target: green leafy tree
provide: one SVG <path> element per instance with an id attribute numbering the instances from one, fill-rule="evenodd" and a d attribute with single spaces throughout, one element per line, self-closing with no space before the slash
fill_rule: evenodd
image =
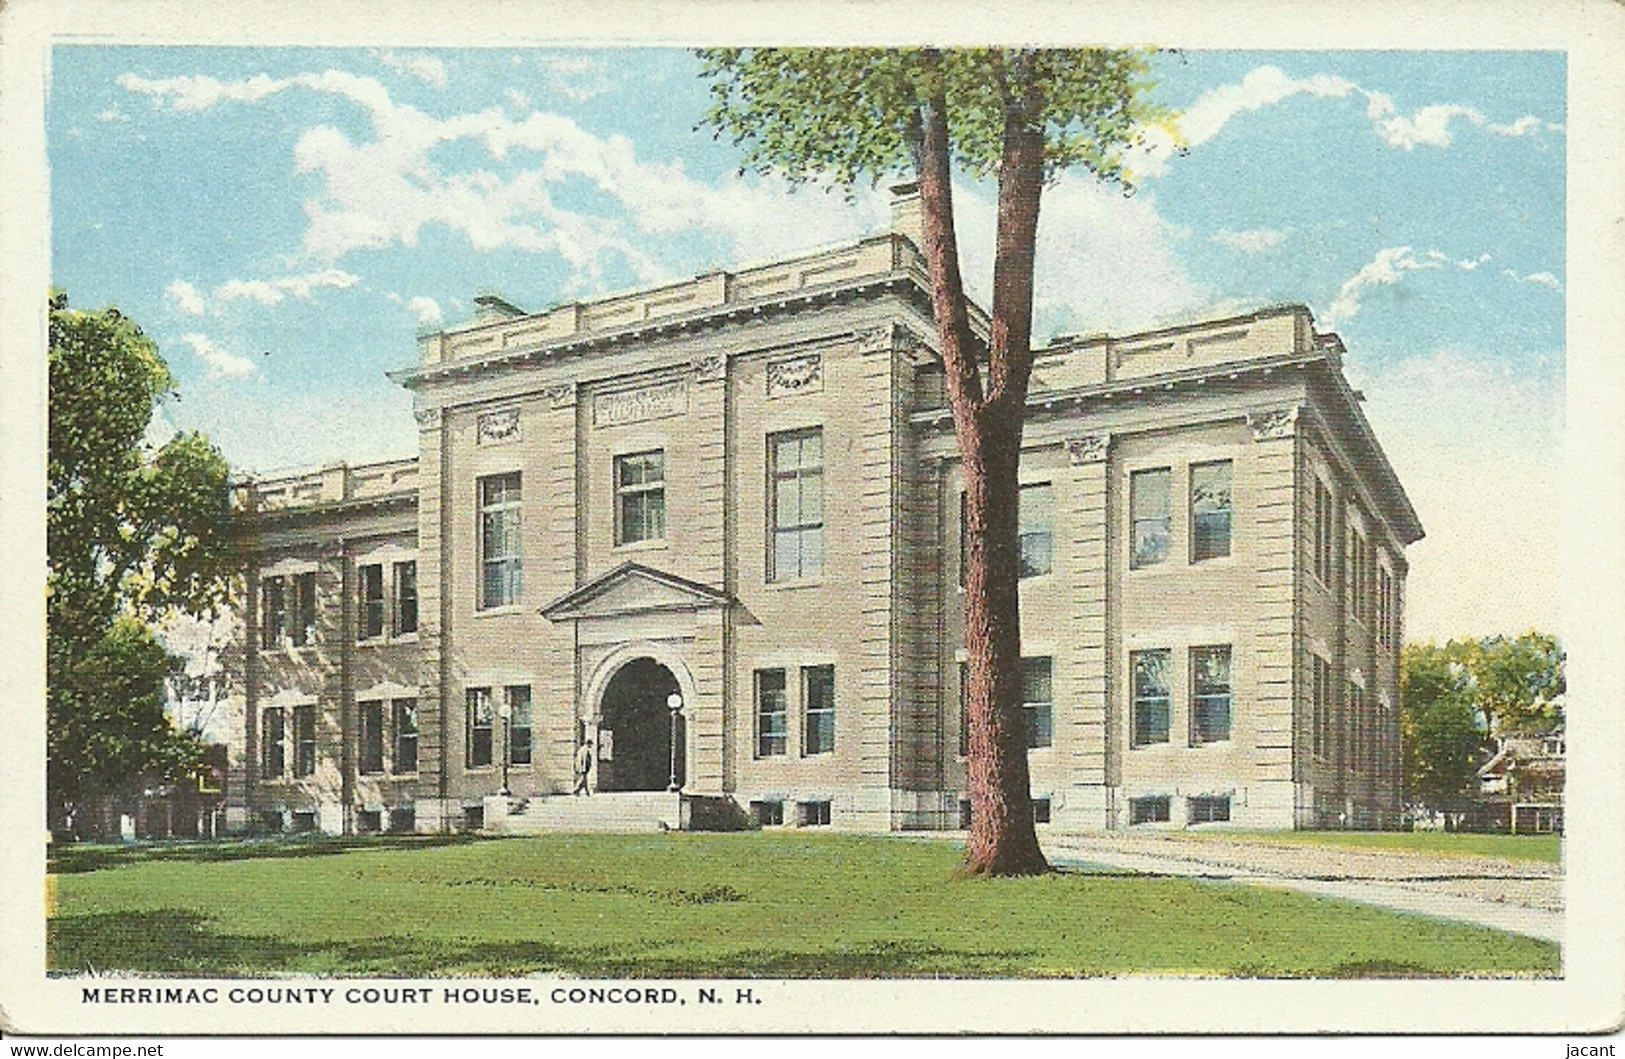
<path id="1" fill-rule="evenodd" d="M 705 121 L 744 150 L 743 168 L 782 174 L 796 184 L 825 175 L 850 188 L 857 182 L 910 174 L 920 186 L 924 244 L 948 393 L 964 467 L 966 648 L 968 660 L 969 784 L 973 813 L 963 874 L 1036 874 L 1048 869 L 1033 827 L 1021 689 L 1019 600 L 1018 469 L 1026 399 L 1033 362 L 1031 338 L 1035 246 L 1042 190 L 1063 168 L 1082 168 L 1105 182 L 1124 182 L 1123 156 L 1146 126 L 1169 116 L 1147 102 L 1149 55 L 1136 50 L 923 49 L 707 49 L 700 52 L 713 97 Z M 990 327 L 985 341 L 973 331 L 960 269 L 952 196 L 954 165 L 977 177 L 997 177 L 997 224 Z"/>
<path id="2" fill-rule="evenodd" d="M 1532 631 L 1520 635 L 1452 640 L 1441 646 L 1429 642 L 1406 644 L 1401 657 L 1402 728 L 1409 800 L 1449 813 L 1458 812 L 1476 797 L 1477 768 L 1482 764 L 1489 737 L 1548 731 L 1563 723 L 1562 697 L 1566 687 L 1565 657 L 1557 637 Z"/>
<path id="3" fill-rule="evenodd" d="M 1449 649 L 1427 642 L 1404 645 L 1401 660 L 1401 722 L 1407 801 L 1449 814 L 1461 813 L 1474 797 L 1477 771 L 1488 734 L 1474 706 L 1471 674 Z"/>
<path id="4" fill-rule="evenodd" d="M 75 809 L 94 799 L 127 793 L 146 781 L 180 779 L 195 763 L 196 741 L 176 735 L 163 717 L 163 685 L 172 665 L 148 624 L 171 612 L 204 614 L 224 601 L 237 562 L 227 463 L 204 437 L 182 433 L 155 450 L 143 441 L 157 403 L 173 391 L 173 379 L 152 340 L 114 308 L 89 313 L 70 308 L 65 294 L 53 293 L 49 305 L 49 433 L 46 520 L 49 570 L 47 584 L 48 798 L 51 827 L 61 829 Z"/>

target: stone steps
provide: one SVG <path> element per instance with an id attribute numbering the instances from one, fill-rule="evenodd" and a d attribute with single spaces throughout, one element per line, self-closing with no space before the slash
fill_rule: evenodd
<path id="1" fill-rule="evenodd" d="M 648 833 L 679 829 L 681 817 L 681 796 L 673 792 L 614 792 L 584 796 L 558 795 L 530 798 L 521 805 L 517 799 L 503 811 L 505 799 L 487 798 L 484 831 L 494 834 L 534 834 L 560 832 L 598 833 Z"/>

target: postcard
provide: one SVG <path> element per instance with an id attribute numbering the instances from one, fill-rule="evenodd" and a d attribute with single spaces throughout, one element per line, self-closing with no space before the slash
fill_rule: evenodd
<path id="1" fill-rule="evenodd" d="M 435 11 L 351 5 L 21 3 L 0 14 L 5 139 L 5 610 L 3 1030 L 24 1035 L 1610 1033 L 1622 1023 L 1620 639 L 1622 535 L 1619 9 L 1592 5 L 1162 5 L 462 4 Z"/>

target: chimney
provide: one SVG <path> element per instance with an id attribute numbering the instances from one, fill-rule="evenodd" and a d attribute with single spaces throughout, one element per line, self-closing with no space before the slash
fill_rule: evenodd
<path id="1" fill-rule="evenodd" d="M 907 237 L 917 249 L 923 250 L 923 215 L 918 183 L 913 182 L 894 184 L 889 189 L 892 195 L 891 206 L 891 232 Z"/>

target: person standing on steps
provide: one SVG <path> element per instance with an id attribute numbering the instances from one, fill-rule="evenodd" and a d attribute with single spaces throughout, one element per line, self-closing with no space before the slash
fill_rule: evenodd
<path id="1" fill-rule="evenodd" d="M 589 778 L 593 763 L 593 753 L 591 739 L 583 738 L 578 747 L 575 757 L 574 770 L 576 783 L 573 794 L 590 796 Z"/>

